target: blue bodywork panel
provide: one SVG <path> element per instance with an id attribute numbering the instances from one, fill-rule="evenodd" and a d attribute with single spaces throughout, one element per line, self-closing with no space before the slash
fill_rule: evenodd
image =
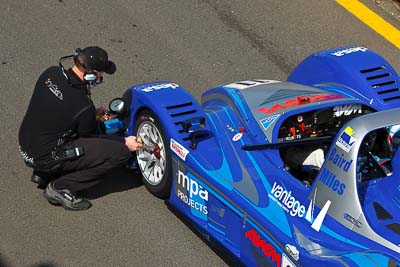
<path id="1" fill-rule="evenodd" d="M 316 85 L 322 83 L 337 83 L 349 87 L 349 90 L 355 90 L 371 101 L 377 109 L 385 109 L 398 107 L 400 100 L 400 92 L 399 87 L 400 79 L 398 75 L 391 65 L 382 57 L 374 52 L 364 47 L 348 46 L 315 53 L 304 60 L 297 66 L 288 78 L 288 81 L 296 82 L 306 85 Z"/>

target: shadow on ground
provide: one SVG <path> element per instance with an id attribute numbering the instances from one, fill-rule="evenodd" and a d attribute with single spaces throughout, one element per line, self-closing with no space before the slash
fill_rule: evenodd
<path id="1" fill-rule="evenodd" d="M 39 263 L 35 264 L 29 266 L 31 267 L 58 267 L 58 265 L 51 263 Z"/>
<path id="2" fill-rule="evenodd" d="M 86 198 L 92 199 L 96 199 L 112 193 L 125 191 L 142 186 L 143 184 L 141 180 L 141 175 L 139 171 L 126 169 L 122 169 L 114 172 L 106 176 L 96 185 L 84 191 L 83 194 Z"/>
<path id="3" fill-rule="evenodd" d="M 10 267 L 10 266 L 7 262 L 0 253 L 0 267 Z"/>
<path id="4" fill-rule="evenodd" d="M 38 263 L 30 265 L 28 266 L 30 267 L 57 267 L 59 266 L 55 264 L 50 262 L 40 262 L 42 263 Z M 0 267 L 12 267 L 12 265 L 11 265 L 7 262 L 3 256 L 3 255 L 0 254 Z"/>

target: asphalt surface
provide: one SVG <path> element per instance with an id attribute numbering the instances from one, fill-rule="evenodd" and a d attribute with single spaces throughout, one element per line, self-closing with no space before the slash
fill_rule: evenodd
<path id="1" fill-rule="evenodd" d="M 385 1 L 379 0 L 375 0 L 375 3 L 386 11 L 396 19 L 400 21 L 400 0 L 383 0 Z"/>
<path id="2" fill-rule="evenodd" d="M 58 58 L 72 53 L 75 48 L 96 44 L 108 50 L 111 59 L 118 64 L 118 72 L 93 91 L 93 99 L 99 105 L 107 106 L 109 100 L 120 95 L 133 84 L 158 80 L 174 81 L 186 88 L 198 98 L 205 89 L 224 83 L 253 78 L 286 79 L 291 70 L 306 56 L 316 51 L 338 46 L 353 44 L 367 47 L 381 54 L 400 72 L 399 50 L 331 0 L 288 1 L 254 0 L 250 1 L 228 0 L 151 0 L 109 0 L 37 0 L 33 1 L 3 0 L 0 11 L 0 78 L 2 82 L 0 113 L 2 129 L 0 139 L 0 266 L 213 266 L 227 266 L 226 262 L 221 258 L 168 209 L 162 200 L 152 197 L 141 184 L 138 175 L 131 173 L 118 173 L 106 178 L 97 186 L 85 193 L 93 199 L 94 206 L 89 211 L 71 212 L 50 205 L 43 199 L 42 192 L 29 181 L 31 170 L 24 166 L 18 154 L 17 132 L 29 101 L 35 81 L 44 68 L 58 64 Z M 378 7 L 371 1 L 363 1 L 399 29 L 399 21 Z"/>

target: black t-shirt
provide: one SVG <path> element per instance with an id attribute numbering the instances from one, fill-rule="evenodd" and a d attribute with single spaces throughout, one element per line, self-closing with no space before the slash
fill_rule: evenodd
<path id="1" fill-rule="evenodd" d="M 67 70 L 68 80 L 59 66 L 53 66 L 44 71 L 39 78 L 34 89 L 32 97 L 25 116 L 19 130 L 19 141 L 21 153 L 25 161 L 33 163 L 39 163 L 47 160 L 51 158 L 51 151 L 66 139 L 65 137 L 71 129 L 75 129 L 79 136 L 87 136 L 96 134 L 97 130 L 96 113 L 95 107 L 93 103 L 87 95 L 87 88 L 72 70 Z"/>

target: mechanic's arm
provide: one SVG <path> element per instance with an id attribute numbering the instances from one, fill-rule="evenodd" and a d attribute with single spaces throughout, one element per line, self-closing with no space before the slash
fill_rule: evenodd
<path id="1" fill-rule="evenodd" d="M 81 115 L 78 119 L 78 132 L 80 136 L 84 136 L 91 137 L 95 136 L 102 137 L 97 134 L 97 122 L 103 122 L 109 118 L 104 117 L 108 111 L 104 108 L 95 109 L 94 106 L 91 112 L 87 112 Z M 131 151 L 135 151 L 139 149 L 143 148 L 143 143 L 141 139 L 135 136 L 121 137 L 113 138 L 113 140 L 117 140 L 125 143 L 126 147 Z M 96 120 L 100 114 L 99 121 Z M 103 121 L 101 116 L 103 116 Z"/>
<path id="2" fill-rule="evenodd" d="M 73 122 L 77 134 L 81 137 L 91 137 L 97 134 L 98 125 L 96 119 L 96 110 L 93 104 L 85 107 L 74 116 Z"/>
<path id="3" fill-rule="evenodd" d="M 111 115 L 107 109 L 103 107 L 100 107 L 96 109 L 94 105 L 89 108 L 80 114 L 76 119 L 77 129 L 79 136 L 84 137 L 90 137 L 97 136 L 101 137 L 102 134 L 105 133 L 105 129 L 104 122 L 108 120 L 113 119 L 113 115 Z M 123 138 L 121 138 L 121 142 L 123 142 Z"/>

